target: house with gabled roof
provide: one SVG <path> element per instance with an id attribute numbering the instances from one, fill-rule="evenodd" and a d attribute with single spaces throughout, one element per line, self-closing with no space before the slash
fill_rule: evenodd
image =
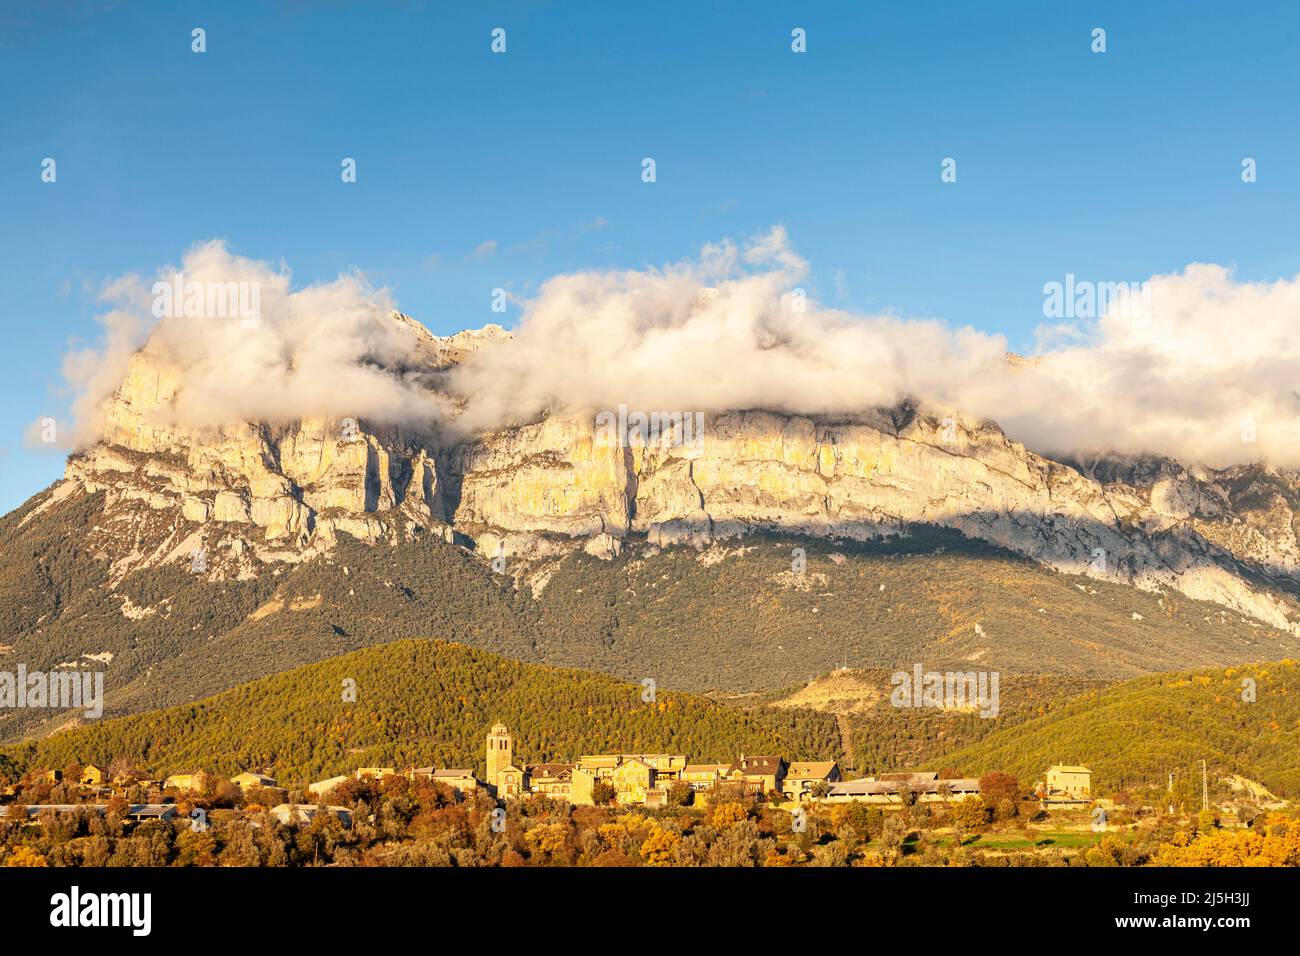
<path id="1" fill-rule="evenodd" d="M 341 784 L 353 778 L 348 775 L 339 775 L 309 784 L 308 789 L 308 793 L 312 796 L 320 797 L 327 794 Z"/>
<path id="2" fill-rule="evenodd" d="M 638 756 L 622 762 L 613 771 L 610 778 L 616 792 L 616 801 L 621 805 L 646 804 L 647 795 L 656 789 L 656 769 L 650 764 Z"/>
<path id="3" fill-rule="evenodd" d="M 801 801 L 806 799 L 818 783 L 831 784 L 839 782 L 843 779 L 837 761 L 795 761 L 790 764 L 782 785 L 782 792 L 792 800 Z"/>
<path id="4" fill-rule="evenodd" d="M 618 755 L 621 761 L 640 759 L 654 769 L 658 778 L 662 781 L 670 779 L 675 780 L 680 778 L 682 772 L 687 764 L 687 756 L 682 754 L 674 754 L 654 753 L 650 754 L 639 753 L 635 754 L 622 754 Z"/>
<path id="5" fill-rule="evenodd" d="M 528 783 L 530 791 L 550 796 L 567 798 L 571 795 L 574 764 L 561 763 L 528 764 Z"/>
<path id="6" fill-rule="evenodd" d="M 528 775 L 525 768 L 511 763 L 497 770 L 496 789 L 498 798 L 518 797 L 528 793 Z"/>
<path id="7" fill-rule="evenodd" d="M 687 764 L 683 769 L 681 777 L 690 787 L 694 791 L 705 791 L 715 786 L 731 772 L 733 764 Z"/>
<path id="8" fill-rule="evenodd" d="M 267 788 L 277 787 L 277 781 L 268 775 L 246 771 L 244 771 L 231 778 L 231 782 L 235 784 L 241 791 L 258 787 Z"/>
<path id="9" fill-rule="evenodd" d="M 174 789 L 182 791 L 200 792 L 205 784 L 206 773 L 199 771 L 171 774 L 165 778 L 163 785 L 164 789 Z"/>
<path id="10" fill-rule="evenodd" d="M 1091 769 L 1081 765 L 1053 765 L 1045 772 L 1044 781 L 1045 799 L 1049 801 L 1086 801 L 1091 799 Z"/>
<path id="11" fill-rule="evenodd" d="M 773 791 L 780 791 L 786 772 L 787 765 L 785 759 L 779 755 L 761 756 L 747 756 L 742 753 L 729 774 L 729 779 L 742 783 L 747 791 L 761 796 Z"/>

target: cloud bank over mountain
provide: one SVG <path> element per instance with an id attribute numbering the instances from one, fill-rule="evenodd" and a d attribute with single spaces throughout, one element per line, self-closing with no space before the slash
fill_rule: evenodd
<path id="1" fill-rule="evenodd" d="M 391 296 L 354 274 L 293 291 L 288 269 L 237 257 L 216 241 L 193 246 L 178 267 L 159 270 L 160 283 L 181 272 L 188 283 L 258 283 L 261 318 L 251 328 L 237 318 L 154 316 L 154 286 L 137 276 L 124 277 L 104 288 L 103 344 L 68 355 L 64 373 L 75 391 L 79 439 L 94 439 L 96 408 L 120 382 L 130 353 L 143 344 L 178 369 L 184 383 L 172 412 L 179 423 L 199 427 L 233 421 L 355 416 L 389 422 L 452 423 L 458 431 L 497 427 L 554 412 L 585 412 L 618 407 L 681 412 L 761 408 L 801 414 L 848 414 L 908 397 L 999 422 L 1010 435 L 1042 453 L 1155 453 L 1216 466 L 1266 459 L 1289 467 L 1300 462 L 1300 341 L 1292 330 L 1300 305 L 1300 277 L 1265 283 L 1240 283 L 1222 266 L 1194 264 L 1177 274 L 1152 277 L 1142 293 L 1115 298 L 1099 317 L 1044 329 L 1046 345 L 1028 360 L 1009 359 L 1004 337 L 937 321 L 860 315 L 825 307 L 803 292 L 809 269 L 780 227 L 748 242 L 707 244 L 698 256 L 658 268 L 576 273 L 553 277 L 527 302 L 512 339 L 472 352 L 440 385 L 458 398 L 454 405 L 429 391 L 427 342 L 416 328 L 390 320 Z"/>
<path id="2" fill-rule="evenodd" d="M 289 270 L 230 254 L 223 243 L 214 241 L 192 246 L 178 266 L 161 268 L 151 282 L 130 274 L 107 285 L 100 297 L 111 308 L 100 317 L 105 337 L 102 346 L 73 351 L 65 359 L 63 374 L 76 393 L 73 408 L 78 443 L 97 438 L 99 405 L 121 384 L 130 355 L 143 345 L 162 364 L 177 369 L 182 384 L 170 413 L 176 423 L 198 428 L 243 421 L 287 422 L 306 417 L 362 417 L 385 421 L 430 421 L 447 414 L 444 402 L 435 398 L 422 383 L 428 369 L 418 363 L 421 337 L 414 328 L 388 319 L 394 307 L 386 291 L 374 288 L 356 273 L 293 291 Z M 187 302 L 184 294 L 172 297 L 165 316 L 155 316 L 160 290 L 179 282 L 182 289 L 196 288 L 203 301 Z M 213 315 L 207 293 L 228 294 L 231 304 L 222 316 Z M 244 304 L 256 303 L 256 316 L 246 317 L 236 312 L 242 291 Z"/>

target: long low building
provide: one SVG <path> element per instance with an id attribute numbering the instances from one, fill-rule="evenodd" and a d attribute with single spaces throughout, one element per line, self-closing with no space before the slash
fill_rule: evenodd
<path id="1" fill-rule="evenodd" d="M 339 775 L 309 784 L 308 789 L 309 794 L 317 797 L 321 797 L 327 794 L 341 784 L 354 778 L 349 775 Z"/>
<path id="2" fill-rule="evenodd" d="M 99 803 L 90 804 L 52 804 L 12 805 L 0 808 L 6 817 L 24 815 L 29 819 L 37 819 L 44 811 L 60 814 L 74 814 L 82 812 L 104 815 L 107 811 L 107 804 Z M 170 820 L 177 815 L 177 808 L 175 804 L 132 804 L 127 807 L 127 815 L 137 821 L 152 819 Z"/>
<path id="3" fill-rule="evenodd" d="M 825 800 L 829 802 L 851 802 L 856 801 L 886 805 L 901 805 L 909 791 L 918 801 L 931 802 L 957 799 L 980 794 L 979 779 L 970 778 L 938 779 L 937 775 L 921 774 L 899 774 L 890 776 L 909 779 L 885 779 L 867 778 L 831 784 Z"/>
<path id="4" fill-rule="evenodd" d="M 462 793 L 471 793 L 477 790 L 479 782 L 471 769 L 456 768 L 438 769 L 432 766 L 411 768 L 403 773 L 411 781 L 420 780 L 427 780 L 447 785 Z"/>
<path id="5" fill-rule="evenodd" d="M 352 814 L 350 808 L 339 806 L 327 806 L 323 807 L 313 804 L 294 804 L 284 803 L 271 808 L 270 814 L 281 823 L 288 825 L 303 825 L 308 824 L 319 814 L 326 814 L 337 818 L 345 828 L 350 828 L 352 821 Z"/>

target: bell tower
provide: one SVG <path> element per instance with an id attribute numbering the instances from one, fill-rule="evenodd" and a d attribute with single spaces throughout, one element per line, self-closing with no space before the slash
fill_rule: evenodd
<path id="1" fill-rule="evenodd" d="M 486 783 L 496 786 L 498 772 L 513 763 L 513 740 L 505 725 L 501 723 L 495 723 L 492 727 L 486 741 Z"/>

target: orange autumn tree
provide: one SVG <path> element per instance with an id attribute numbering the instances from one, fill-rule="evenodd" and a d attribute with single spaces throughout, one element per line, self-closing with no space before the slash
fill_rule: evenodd
<path id="1" fill-rule="evenodd" d="M 1187 833 L 1177 833 L 1171 842 L 1161 844 L 1151 858 L 1151 865 L 1191 867 L 1224 866 L 1300 866 L 1300 819 L 1270 813 L 1265 824 L 1251 829 L 1233 830 L 1210 830 L 1192 839 Z"/>
<path id="2" fill-rule="evenodd" d="M 8 867 L 20 867 L 24 868 L 39 867 L 47 867 L 49 864 L 44 856 L 31 847 L 20 845 L 13 850 L 3 864 Z"/>

